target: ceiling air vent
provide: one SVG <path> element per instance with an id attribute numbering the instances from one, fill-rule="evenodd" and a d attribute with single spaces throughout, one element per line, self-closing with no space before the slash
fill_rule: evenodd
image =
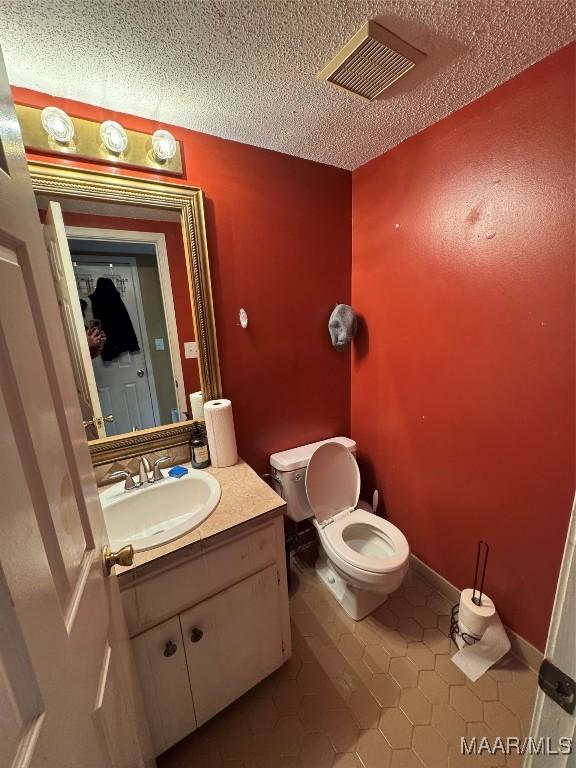
<path id="1" fill-rule="evenodd" d="M 374 100 L 386 89 L 409 71 L 420 61 L 425 58 L 425 54 L 418 50 L 375 22 L 369 20 L 350 40 L 344 47 L 318 75 L 319 79 L 326 80 L 369 100 Z"/>

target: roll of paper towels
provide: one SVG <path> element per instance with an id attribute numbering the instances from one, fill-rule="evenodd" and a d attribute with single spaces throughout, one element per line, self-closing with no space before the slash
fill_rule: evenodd
<path id="1" fill-rule="evenodd" d="M 214 467 L 226 467 L 234 465 L 238 458 L 231 401 L 226 399 L 211 400 L 204 404 L 204 415 L 211 462 Z"/>
<path id="2" fill-rule="evenodd" d="M 189 395 L 189 397 L 192 415 L 192 420 L 200 420 L 204 419 L 204 403 L 202 390 Z"/>
<path id="3" fill-rule="evenodd" d="M 461 593 L 459 607 L 458 621 L 460 628 L 479 639 L 482 636 L 493 618 L 496 614 L 495 606 L 493 602 L 487 595 L 483 594 L 481 600 L 481 605 L 477 605 L 473 602 L 472 597 L 474 593 L 472 589 L 464 589 Z"/>

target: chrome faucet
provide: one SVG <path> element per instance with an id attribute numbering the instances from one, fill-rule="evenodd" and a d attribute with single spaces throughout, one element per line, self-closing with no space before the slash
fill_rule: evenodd
<path id="1" fill-rule="evenodd" d="M 141 486 L 149 482 L 151 482 L 149 478 L 149 474 L 151 470 L 150 464 L 148 460 L 145 456 L 141 456 L 139 464 L 138 481 L 138 486 Z"/>
<path id="2" fill-rule="evenodd" d="M 109 476 L 110 479 L 125 479 L 124 491 L 131 491 L 141 487 L 148 483 L 151 484 L 166 479 L 159 466 L 170 459 L 169 455 L 161 457 L 154 462 L 152 477 L 150 477 L 151 467 L 147 457 L 140 457 L 138 475 L 134 478 L 129 471 L 123 470 L 116 471 Z"/>

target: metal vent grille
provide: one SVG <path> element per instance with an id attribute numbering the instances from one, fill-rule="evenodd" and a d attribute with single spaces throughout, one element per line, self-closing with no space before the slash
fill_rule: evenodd
<path id="1" fill-rule="evenodd" d="M 328 81 L 369 100 L 374 100 L 386 89 L 409 71 L 423 58 L 424 54 L 376 23 L 368 21 L 320 73 L 317 77 Z"/>

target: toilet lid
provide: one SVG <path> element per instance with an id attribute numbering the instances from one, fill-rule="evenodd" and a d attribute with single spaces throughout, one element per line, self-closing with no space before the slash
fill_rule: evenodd
<path id="1" fill-rule="evenodd" d="M 355 458 L 346 447 L 339 443 L 333 442 L 326 442 L 316 449 L 309 460 L 306 475 L 306 492 L 310 506 L 318 522 L 324 522 L 340 512 L 347 510 L 353 510 L 358 502 L 360 490 L 360 474 Z"/>

